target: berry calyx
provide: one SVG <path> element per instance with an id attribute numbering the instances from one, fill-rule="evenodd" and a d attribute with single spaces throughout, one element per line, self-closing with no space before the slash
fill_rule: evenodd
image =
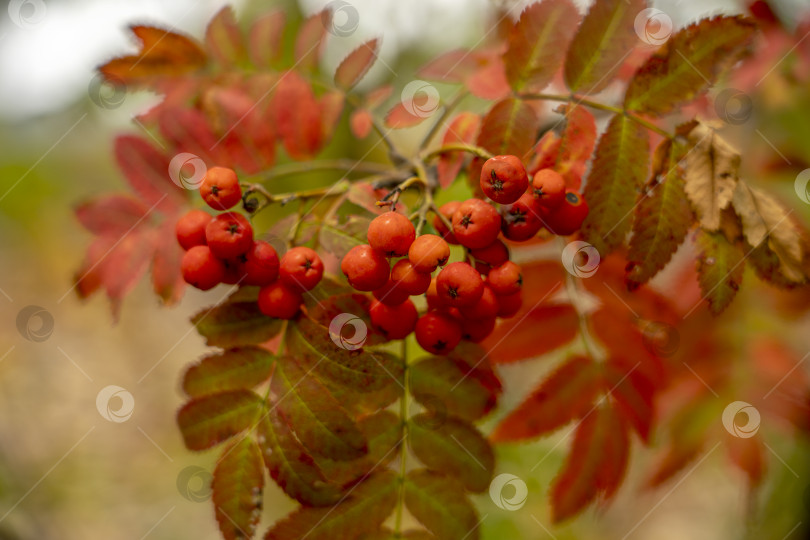
<path id="1" fill-rule="evenodd" d="M 510 240 L 517 241 L 525 241 L 535 236 L 541 229 L 545 220 L 544 211 L 531 193 L 525 193 L 513 204 L 505 209 L 502 231 L 505 237 Z"/>
<path id="2" fill-rule="evenodd" d="M 283 255 L 280 262 L 279 275 L 279 279 L 284 283 L 290 287 L 297 288 L 304 291 L 313 289 L 320 281 L 323 275 L 324 267 L 323 263 L 317 253 L 309 247 L 299 246 L 291 249 Z"/>
<path id="3" fill-rule="evenodd" d="M 458 242 L 466 247 L 473 249 L 487 246 L 497 238 L 501 227 L 501 217 L 493 206 L 479 199 L 472 198 L 465 201 L 459 206 L 453 216 L 453 232 Z"/>
<path id="4" fill-rule="evenodd" d="M 525 167 L 518 157 L 511 155 L 500 155 L 489 159 L 485 162 L 481 170 L 480 181 L 480 186 L 484 194 L 493 201 L 502 204 L 510 204 L 516 201 L 527 189 L 529 182 Z"/>
<path id="5" fill-rule="evenodd" d="M 237 212 L 227 212 L 216 216 L 207 224 L 205 234 L 207 244 L 214 255 L 222 259 L 232 259 L 247 252 L 253 244 L 253 231 L 252 227 L 246 218 Z"/>
<path id="6" fill-rule="evenodd" d="M 411 245 L 408 252 L 408 258 L 416 271 L 429 274 L 433 272 L 437 267 L 445 265 L 450 255 L 450 249 L 448 244 L 445 240 L 438 236 L 430 234 L 425 234 L 418 237 Z"/>
<path id="7" fill-rule="evenodd" d="M 225 264 L 213 254 L 208 246 L 192 246 L 184 255 L 181 261 L 181 272 L 185 281 L 191 285 L 201 290 L 210 290 L 222 281 L 225 276 L 226 271 Z"/>
<path id="8" fill-rule="evenodd" d="M 432 222 L 434 228 L 443 239 L 450 244 L 455 245 L 459 243 L 452 231 L 437 214 Z M 450 201 L 438 208 L 438 212 L 449 222 L 452 223 L 453 215 L 461 204 L 461 201 Z"/>
<path id="9" fill-rule="evenodd" d="M 460 322 L 448 313 L 444 311 L 431 311 L 418 319 L 415 329 L 415 336 L 417 341 L 422 348 L 431 354 L 442 355 L 447 354 L 455 348 L 460 342 L 462 335 L 462 331 Z"/>
<path id="10" fill-rule="evenodd" d="M 487 278 L 487 283 L 495 294 L 500 295 L 510 295 L 518 293 L 522 290 L 523 280 L 520 266 L 510 260 L 491 270 Z"/>
<path id="11" fill-rule="evenodd" d="M 564 178 L 553 169 L 546 168 L 538 171 L 534 176 L 532 181 L 531 192 L 540 205 L 545 209 L 551 211 L 555 210 L 560 207 L 564 200 L 566 187 Z"/>
<path id="12" fill-rule="evenodd" d="M 571 190 L 567 190 L 565 196 L 565 200 L 557 210 L 546 215 L 544 219 L 546 227 L 553 233 L 557 235 L 564 236 L 571 235 L 578 231 L 588 214 L 589 210 L 588 206 L 584 198 L 577 191 Z"/>
<path id="13" fill-rule="evenodd" d="M 206 244 L 205 230 L 207 225 L 214 217 L 202 210 L 194 209 L 188 212 L 177 221 L 175 228 L 176 236 L 179 244 L 184 250 L 188 250 L 195 246 Z"/>
<path id="14" fill-rule="evenodd" d="M 390 273 L 390 264 L 388 260 L 381 252 L 374 249 L 368 244 L 353 247 L 344 257 L 341 263 L 341 270 L 346 276 L 350 285 L 358 291 L 371 291 L 381 288 L 388 282 Z"/>
<path id="15" fill-rule="evenodd" d="M 484 283 L 479 274 L 472 266 L 465 262 L 455 262 L 448 265 L 438 273 L 436 284 L 437 294 L 440 301 L 448 307 L 461 307 L 474 305 L 481 297 L 484 290 Z"/>
<path id="16" fill-rule="evenodd" d="M 430 274 L 417 271 L 409 259 L 401 259 L 392 267 L 390 277 L 391 281 L 395 283 L 397 287 L 410 295 L 419 295 L 424 293 L 428 290 L 431 280 Z"/>
<path id="17" fill-rule="evenodd" d="M 253 245 L 243 257 L 244 285 L 256 285 L 261 286 L 273 283 L 278 277 L 280 264 L 278 255 L 276 251 L 269 243 L 262 241 L 257 241 Z"/>
<path id="18" fill-rule="evenodd" d="M 406 255 L 416 236 L 415 227 L 408 218 L 401 214 L 392 211 L 384 213 L 372 220 L 369 226 L 367 236 L 370 246 L 390 257 L 400 257 Z"/>
<path id="19" fill-rule="evenodd" d="M 279 281 L 261 288 L 258 295 L 258 305 L 261 312 L 270 317 L 281 319 L 291 319 L 298 313 L 302 300 L 301 292 Z"/>
<path id="20" fill-rule="evenodd" d="M 406 337 L 414 330 L 418 317 L 418 313 L 416 308 L 412 301 L 409 299 L 395 306 L 390 306 L 376 300 L 372 301 L 369 311 L 372 325 L 385 335 L 389 339 L 402 339 Z"/>
<path id="21" fill-rule="evenodd" d="M 200 187 L 200 193 L 202 197 L 209 206 L 217 210 L 227 210 L 233 207 L 242 200 L 242 194 L 237 175 L 232 169 L 224 167 L 213 167 L 207 170 Z"/>

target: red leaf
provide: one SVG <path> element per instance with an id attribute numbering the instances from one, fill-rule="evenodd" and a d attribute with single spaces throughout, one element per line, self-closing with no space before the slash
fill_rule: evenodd
<path id="1" fill-rule="evenodd" d="M 286 17 L 284 11 L 278 10 L 262 16 L 255 21 L 251 27 L 249 38 L 249 51 L 252 62 L 258 67 L 266 67 L 278 60 L 281 56 L 282 50 L 283 33 L 286 21 Z"/>
<path id="2" fill-rule="evenodd" d="M 466 85 L 472 94 L 483 99 L 494 100 L 499 100 L 508 96 L 510 92 L 509 84 L 506 78 L 505 67 L 501 58 L 496 56 L 491 58 L 487 64 L 476 71 L 466 79 Z"/>
<path id="3" fill-rule="evenodd" d="M 626 369 L 630 360 L 613 358 L 605 364 L 604 371 L 605 389 L 611 396 L 615 402 L 617 410 L 634 428 L 645 443 L 649 442 L 650 431 L 654 415 L 654 400 L 656 388 L 651 384 L 640 371 Z"/>
<path id="4" fill-rule="evenodd" d="M 725 434 L 725 441 L 730 460 L 746 474 L 750 488 L 754 488 L 760 485 L 764 477 L 766 466 L 762 436 L 758 434 L 752 437 L 746 438 L 736 437 L 730 434 Z"/>
<path id="5" fill-rule="evenodd" d="M 293 71 L 287 71 L 280 80 L 273 96 L 273 114 L 278 131 L 287 152 L 293 159 L 304 160 L 313 157 L 321 147 L 322 141 L 321 122 L 318 103 L 310 86 L 299 74 Z"/>
<path id="6" fill-rule="evenodd" d="M 548 304 L 530 305 L 524 298 L 524 305 L 514 317 L 501 322 L 483 344 L 490 352 L 492 362 L 496 364 L 504 364 L 522 361 L 537 357 L 557 349 L 573 340 L 578 333 L 578 317 L 574 309 L 569 305 L 552 305 Z"/>
<path id="7" fill-rule="evenodd" d="M 318 106 L 321 118 L 321 136 L 324 143 L 330 140 L 333 136 L 342 115 L 343 109 L 345 102 L 345 95 L 341 92 L 336 90 L 324 93 L 318 100 Z"/>
<path id="8" fill-rule="evenodd" d="M 358 109 L 353 111 L 350 117 L 350 128 L 355 137 L 359 139 L 363 139 L 369 135 L 372 129 L 373 119 L 371 113 L 366 109 Z"/>
<path id="9" fill-rule="evenodd" d="M 155 249 L 152 261 L 152 277 L 153 289 L 166 305 L 172 305 L 181 299 L 186 285 L 180 269 L 183 252 L 176 239 L 173 220 L 166 220 L 159 228 L 153 231 Z"/>
<path id="10" fill-rule="evenodd" d="M 548 130 L 540 139 L 535 146 L 527 170 L 530 175 L 534 175 L 538 170 L 549 168 L 554 168 L 556 164 L 561 144 L 561 138 L 552 130 Z"/>
<path id="11" fill-rule="evenodd" d="M 390 109 L 386 115 L 385 120 L 385 124 L 389 127 L 396 129 L 411 127 L 419 124 L 430 117 L 430 114 L 422 115 L 424 114 L 414 114 L 408 109 L 417 110 L 412 107 L 407 107 L 404 103 L 399 102 Z"/>
<path id="12" fill-rule="evenodd" d="M 556 166 L 556 170 L 566 179 L 566 184 L 573 189 L 578 189 L 586 169 L 587 162 L 594 150 L 597 134 L 594 117 L 584 106 L 567 105 L 560 108 L 566 116 L 566 126 L 562 135 L 560 148 Z"/>
<path id="13" fill-rule="evenodd" d="M 204 113 L 197 109 L 184 107 L 163 110 L 158 119 L 159 127 L 162 134 L 174 147 L 175 152 L 185 152 L 190 153 L 199 158 L 209 167 L 216 165 L 230 165 L 231 161 L 224 151 L 224 147 L 217 145 L 218 138 L 214 133 Z"/>
<path id="14" fill-rule="evenodd" d="M 418 72 L 418 76 L 426 79 L 447 82 L 461 83 L 478 69 L 480 53 L 472 52 L 468 50 L 459 49 L 449 51 L 436 58 L 423 67 Z"/>
<path id="15" fill-rule="evenodd" d="M 365 101 L 367 109 L 373 109 L 380 105 L 392 95 L 393 91 L 393 85 L 387 84 L 369 92 L 365 97 Z"/>
<path id="16" fill-rule="evenodd" d="M 76 210 L 76 215 L 81 224 L 89 231 L 97 235 L 107 234 L 114 235 L 120 235 L 126 233 L 142 223 L 147 215 L 148 208 L 138 200 L 126 195 L 109 195 L 93 199 L 81 204 Z"/>
<path id="17" fill-rule="evenodd" d="M 379 49 L 379 40 L 375 38 L 364 43 L 355 49 L 345 57 L 338 67 L 335 74 L 334 81 L 337 86 L 347 90 L 355 86 L 370 69 L 377 57 Z"/>
<path id="18" fill-rule="evenodd" d="M 523 156 L 532 146 L 540 126 L 540 121 L 534 109 L 523 100 L 509 98 L 496 103 L 490 110 L 483 119 L 477 143 L 494 154 L 501 155 L 509 154 Z"/>
<path id="19" fill-rule="evenodd" d="M 322 49 L 327 27 L 327 22 L 331 17 L 331 13 L 327 10 L 313 14 L 304 21 L 299 28 L 295 43 L 294 52 L 297 68 L 302 69 L 312 69 L 317 67 Z"/>
<path id="20" fill-rule="evenodd" d="M 110 300 L 114 319 L 117 320 L 122 300 L 135 286 L 147 270 L 154 248 L 150 235 L 145 232 L 134 230 L 119 239 L 115 238 L 115 243 L 101 263 L 103 267 L 102 282 Z"/>
<path id="21" fill-rule="evenodd" d="M 499 423 L 490 438 L 496 442 L 525 440 L 538 437 L 562 427 L 571 421 L 587 415 L 594 407 L 593 403 L 602 387 L 601 368 L 589 358 L 579 356 L 569 359 L 540 384 L 528 398 Z"/>
<path id="22" fill-rule="evenodd" d="M 243 39 L 235 18 L 233 10 L 230 6 L 225 6 L 212 18 L 206 30 L 205 39 L 206 48 L 222 67 L 235 66 L 247 59 L 247 53 Z"/>
<path id="23" fill-rule="evenodd" d="M 506 77 L 515 92 L 540 92 L 548 85 L 561 65 L 569 43 L 576 31 L 580 18 L 577 8 L 568 0 L 546 0 L 532 4 L 524 10 L 508 37 L 508 48 L 504 53 L 504 61 L 506 65 Z"/>
<path id="24" fill-rule="evenodd" d="M 146 204 L 168 214 L 173 214 L 179 211 L 185 204 L 185 192 L 182 188 L 171 181 L 169 174 L 169 159 L 141 137 L 127 136 L 119 136 L 115 141 L 115 153 L 118 164 L 132 188 Z"/>
<path id="25" fill-rule="evenodd" d="M 476 114 L 468 112 L 462 112 L 453 119 L 447 129 L 442 140 L 444 145 L 456 143 L 473 143 L 478 133 L 481 121 L 481 117 Z M 441 187 L 446 188 L 453 182 L 460 172 L 464 158 L 464 154 L 460 152 L 454 152 L 442 155 L 437 163 L 438 180 Z"/>
<path id="26" fill-rule="evenodd" d="M 574 516 L 600 495 L 607 499 L 614 494 L 624 476 L 629 455 L 629 440 L 626 425 L 622 420 L 611 408 L 602 406 L 597 409 L 582 420 L 577 429 L 570 454 L 563 469 L 553 482 L 551 489 L 552 505 L 552 519 L 556 523 Z"/>

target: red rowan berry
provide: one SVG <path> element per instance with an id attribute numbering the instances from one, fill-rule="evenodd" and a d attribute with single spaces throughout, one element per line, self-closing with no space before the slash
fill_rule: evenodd
<path id="1" fill-rule="evenodd" d="M 538 171 L 534 176 L 531 189 L 533 195 L 541 206 L 545 209 L 551 211 L 556 210 L 563 203 L 565 196 L 566 185 L 563 177 L 553 169 L 546 168 Z"/>
<path id="2" fill-rule="evenodd" d="M 224 263 L 213 254 L 208 246 L 193 246 L 184 254 L 181 263 L 181 272 L 185 281 L 195 287 L 202 290 L 209 290 L 221 282 L 225 275 L 226 269 Z"/>
<path id="3" fill-rule="evenodd" d="M 206 225 L 206 241 L 212 252 L 216 256 L 223 259 L 232 259 L 247 252 L 253 244 L 253 230 L 247 219 L 239 213 L 233 212 L 227 212 L 216 216 Z"/>
<path id="4" fill-rule="evenodd" d="M 368 244 L 353 247 L 344 257 L 341 263 L 341 270 L 347 277 L 349 284 L 358 291 L 372 291 L 384 286 L 388 282 L 390 274 L 390 264 L 388 260 L 381 252 L 374 249 Z"/>
<path id="5" fill-rule="evenodd" d="M 281 319 L 292 319 L 298 312 L 303 299 L 300 290 L 289 286 L 279 281 L 277 281 L 261 288 L 258 297 L 258 305 L 261 312 L 270 317 Z"/>
<path id="6" fill-rule="evenodd" d="M 202 210 L 195 209 L 189 211 L 176 222 L 175 230 L 177 239 L 180 245 L 184 250 L 188 250 L 194 246 L 206 244 L 205 231 L 207 225 L 214 217 Z"/>
<path id="7" fill-rule="evenodd" d="M 525 193 L 516 202 L 505 209 L 502 231 L 505 237 L 514 241 L 525 241 L 535 236 L 542 228 L 545 217 L 542 209 L 533 196 L 529 193 Z"/>
<path id="8" fill-rule="evenodd" d="M 411 245 L 408 252 L 408 258 L 418 272 L 428 273 L 432 273 L 437 267 L 445 265 L 450 255 L 450 250 L 449 246 L 445 240 L 438 236 L 430 234 L 425 234 L 418 237 Z"/>
<path id="9" fill-rule="evenodd" d="M 309 290 L 315 287 L 320 281 L 323 275 L 324 269 L 324 265 L 317 253 L 309 247 L 298 246 L 291 249 L 283 255 L 280 262 L 279 275 L 279 279 L 287 285 L 291 287 L 298 288 L 302 290 Z"/>
<path id="10" fill-rule="evenodd" d="M 499 305 L 498 316 L 504 318 L 511 318 L 519 311 L 522 306 L 522 292 L 505 295 L 497 295 L 497 300 Z"/>
<path id="11" fill-rule="evenodd" d="M 489 285 L 485 284 L 483 293 L 477 302 L 469 306 L 460 308 L 460 312 L 465 319 L 478 320 L 483 319 L 496 318 L 499 307 L 497 296 Z"/>
<path id="12" fill-rule="evenodd" d="M 498 295 L 509 295 L 519 293 L 522 288 L 523 280 L 520 266 L 510 260 L 491 270 L 487 278 L 487 282 L 494 292 Z"/>
<path id="13" fill-rule="evenodd" d="M 565 196 L 565 200 L 559 208 L 545 216 L 546 227 L 553 233 L 557 235 L 564 236 L 570 235 L 578 231 L 588 214 L 589 210 L 588 206 L 584 198 L 577 192 L 573 190 L 567 190 Z"/>
<path id="14" fill-rule="evenodd" d="M 460 322 L 446 312 L 442 311 L 431 311 L 418 319 L 415 329 L 415 337 L 420 346 L 429 353 L 440 355 L 446 354 L 456 347 L 460 341 L 462 332 Z"/>
<path id="15" fill-rule="evenodd" d="M 474 305 L 481 297 L 484 290 L 484 284 L 479 274 L 472 266 L 465 262 L 455 262 L 448 265 L 440 271 L 437 277 L 437 294 L 441 302 L 450 307 L 460 307 Z"/>
<path id="16" fill-rule="evenodd" d="M 481 274 L 488 274 L 491 268 L 499 265 L 509 260 L 509 252 L 507 246 L 501 240 L 497 239 L 486 247 L 470 250 L 470 254 L 475 260 L 475 267 Z"/>
<path id="17" fill-rule="evenodd" d="M 428 309 L 432 310 L 441 308 L 445 307 L 444 302 L 439 298 L 437 290 L 437 277 L 432 277 L 430 285 L 425 295 L 427 303 Z"/>
<path id="18" fill-rule="evenodd" d="M 209 206 L 218 210 L 226 210 L 231 208 L 240 202 L 242 198 L 242 194 L 237 175 L 232 169 L 223 167 L 213 167 L 208 169 L 200 186 L 200 193 L 202 197 Z"/>
<path id="19" fill-rule="evenodd" d="M 376 300 L 372 301 L 369 311 L 372 325 L 379 330 L 389 339 L 402 339 L 406 337 L 414 330 L 418 317 L 417 309 L 411 300 L 408 299 L 398 305 L 394 306 L 390 306 Z"/>
<path id="20" fill-rule="evenodd" d="M 457 244 L 459 243 L 452 231 L 437 214 L 434 218 L 432 223 L 434 228 L 441 237 L 450 244 Z M 438 213 L 442 215 L 452 226 L 452 219 L 455 212 L 462 203 L 459 201 L 450 201 L 438 208 Z"/>
<path id="21" fill-rule="evenodd" d="M 415 228 L 409 219 L 402 214 L 391 211 L 380 215 L 370 222 L 367 236 L 370 246 L 390 257 L 400 257 L 406 255 L 416 236 Z"/>
<path id="22" fill-rule="evenodd" d="M 392 267 L 390 278 L 396 285 L 399 288 L 411 295 L 415 295 L 424 294 L 429 287 L 431 279 L 430 274 L 417 271 L 408 259 L 401 259 Z"/>
<path id="23" fill-rule="evenodd" d="M 493 316 L 488 318 L 475 320 L 469 319 L 462 320 L 462 338 L 468 341 L 477 343 L 482 341 L 490 335 L 494 329 L 496 324 L 496 317 Z"/>
<path id="24" fill-rule="evenodd" d="M 389 279 L 383 286 L 373 291 L 373 296 L 379 301 L 389 306 L 396 306 L 409 299 L 409 294 L 400 287 L 393 280 Z"/>
<path id="25" fill-rule="evenodd" d="M 243 257 L 243 267 L 245 275 L 243 282 L 246 285 L 256 285 L 261 286 L 273 283 L 278 277 L 280 264 L 278 255 L 275 249 L 269 243 L 262 241 L 257 241 L 253 245 Z"/>
<path id="26" fill-rule="evenodd" d="M 479 199 L 472 198 L 465 201 L 459 206 L 453 216 L 453 232 L 458 242 L 466 247 L 473 249 L 487 246 L 497 238 L 501 227 L 501 217 L 493 206 Z"/>
<path id="27" fill-rule="evenodd" d="M 245 255 L 242 255 L 235 259 L 226 259 L 222 261 L 225 267 L 225 274 L 222 280 L 222 283 L 231 285 L 241 283 L 245 277 L 244 260 Z"/>
<path id="28" fill-rule="evenodd" d="M 493 201 L 502 204 L 510 204 L 516 201 L 527 189 L 529 182 L 525 167 L 518 157 L 511 155 L 501 155 L 488 159 L 484 164 L 480 176 L 480 186 L 484 194 Z"/>

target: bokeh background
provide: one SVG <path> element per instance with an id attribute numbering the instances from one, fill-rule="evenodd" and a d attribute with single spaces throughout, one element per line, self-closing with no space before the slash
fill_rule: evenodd
<path id="1" fill-rule="evenodd" d="M 192 454 L 184 448 L 173 416 L 181 401 L 179 378 L 184 366 L 207 351 L 187 319 L 212 299 L 190 289 L 179 306 L 162 309 L 145 279 L 125 301 L 118 324 L 113 324 L 105 297 L 80 302 L 71 282 L 90 237 L 73 218 L 73 207 L 83 199 L 124 186 L 112 158 L 112 137 L 119 132 L 140 130 L 130 119 L 154 101 L 154 95 L 128 93 L 116 107 L 99 106 L 89 90 L 96 66 L 116 55 L 135 50 L 125 28 L 130 22 L 158 24 L 200 37 L 208 20 L 226 2 L 206 0 L 42 0 L 6 2 L 0 12 L 0 539 L 219 539 L 205 485 L 215 454 Z M 788 438 L 772 443 L 784 465 L 771 456 L 769 479 L 754 501 L 747 496 L 743 476 L 727 466 L 720 455 L 713 456 L 696 472 L 649 493 L 636 490 L 646 454 L 635 450 L 629 479 L 612 505 L 603 511 L 588 510 L 575 524 L 548 530 L 547 486 L 561 464 L 566 448 L 563 431 L 540 442 L 498 449 L 499 471 L 517 474 L 527 482 L 530 495 L 522 512 L 505 512 L 495 507 L 486 494 L 477 496 L 484 538 L 619 538 L 643 516 L 647 516 L 628 538 L 649 539 L 801 538 L 810 510 L 810 449 L 806 442 Z M 382 59 L 391 64 L 417 62 L 428 55 L 477 42 L 493 9 L 514 4 L 501 0 L 352 0 L 361 17 L 355 40 L 328 45 L 325 70 L 332 69 L 352 45 L 383 34 Z M 809 156 L 807 121 L 789 98 L 769 131 L 780 145 L 789 145 Z M 704 14 L 739 12 L 741 6 L 733 0 L 672 0 L 653 3 L 671 16 L 677 27 Z M 126 390 L 134 397 L 133 415 L 123 422 L 106 421 L 96 408 L 97 393 L 111 384 Z M 501 410 L 515 406 L 543 373 L 501 369 L 507 390 Z M 290 511 L 294 506 L 272 483 L 266 488 L 265 525 Z M 795 21 L 807 2 L 803 0 L 773 2 L 786 22 Z M 41 326 L 18 328 L 18 313 L 29 305 L 39 306 Z M 232 1 L 239 15 L 257 11 L 261 2 Z M 326 1 L 300 0 L 304 13 L 317 12 Z M 799 345 L 806 320 L 797 320 L 793 328 Z M 388 75 L 373 71 L 371 79 Z"/>

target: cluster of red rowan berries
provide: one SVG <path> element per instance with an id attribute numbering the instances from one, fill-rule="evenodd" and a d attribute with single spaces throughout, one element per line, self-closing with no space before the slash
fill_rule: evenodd
<path id="1" fill-rule="evenodd" d="M 324 265 L 315 251 L 307 247 L 295 247 L 287 251 L 280 259 L 275 249 L 267 242 L 254 240 L 252 225 L 244 216 L 229 210 L 242 201 L 242 193 L 236 173 L 228 168 L 214 167 L 208 170 L 200 186 L 200 195 L 212 209 L 226 211 L 214 216 L 200 209 L 191 210 L 177 221 L 176 236 L 185 253 L 181 263 L 181 272 L 186 282 L 202 290 L 208 290 L 220 283 L 260 286 L 258 305 L 261 311 L 269 316 L 288 320 L 296 315 L 302 302 L 302 293 L 315 287 L 322 278 Z"/>

